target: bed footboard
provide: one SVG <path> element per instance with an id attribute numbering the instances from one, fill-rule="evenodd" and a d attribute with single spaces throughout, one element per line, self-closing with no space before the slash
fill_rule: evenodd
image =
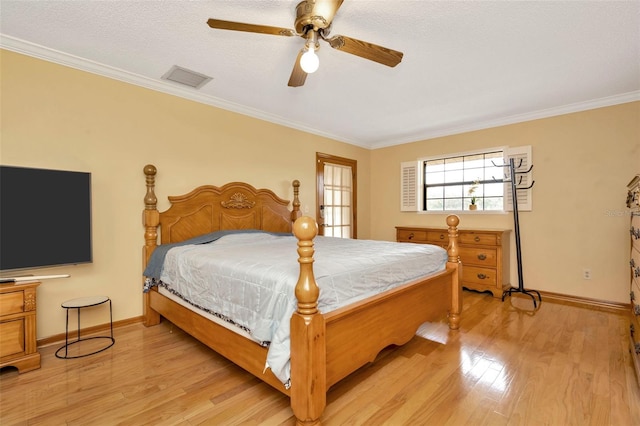
<path id="1" fill-rule="evenodd" d="M 299 426 L 320 424 L 320 418 L 326 405 L 326 393 L 329 387 L 368 362 L 373 361 L 379 351 L 390 344 L 404 344 L 414 336 L 420 324 L 448 316 L 449 327 L 454 330 L 459 328 L 461 307 L 460 267 L 457 242 L 459 217 L 452 215 L 447 218 L 449 238 L 448 259 L 445 271 L 421 281 L 417 281 L 324 315 L 316 309 L 319 290 L 313 275 L 313 240 L 317 233 L 317 224 L 311 217 L 302 217 L 294 223 L 294 233 L 298 240 L 300 273 L 295 292 L 298 302 L 298 307 L 291 320 L 291 406 Z"/>

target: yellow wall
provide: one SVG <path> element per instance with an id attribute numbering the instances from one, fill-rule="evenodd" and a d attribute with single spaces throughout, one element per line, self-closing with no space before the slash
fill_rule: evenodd
<path id="1" fill-rule="evenodd" d="M 291 180 L 300 179 L 302 208 L 313 215 L 315 210 L 315 153 L 318 151 L 358 160 L 359 205 L 368 206 L 369 151 L 368 150 L 172 96 L 0 49 L 1 104 L 0 162 L 4 164 L 91 172 L 93 197 L 93 238 L 94 260 L 92 264 L 27 271 L 36 274 L 71 274 L 71 278 L 46 281 L 38 288 L 38 339 L 65 332 L 65 315 L 59 304 L 68 299 L 87 295 L 104 294 L 112 298 L 114 321 L 142 315 L 141 270 L 143 231 L 141 223 L 145 185 L 143 166 L 150 162 L 158 167 L 157 193 L 161 210 L 167 207 L 166 196 L 184 194 L 197 185 L 208 183 L 220 185 L 232 181 L 243 181 L 275 190 L 279 196 L 292 199 Z M 83 327 L 104 323 L 104 313 L 97 310 L 83 315 Z M 365 238 L 369 232 L 369 208 L 359 210 L 359 233 Z M 43 206 L 41 219 L 46 220 L 47 209 L 56 206 Z"/>
<path id="2" fill-rule="evenodd" d="M 476 150 L 490 147 L 531 145 L 534 168 L 533 211 L 519 213 L 520 221 L 525 287 L 557 293 L 624 303 L 629 302 L 629 217 L 625 207 L 626 185 L 640 169 L 640 102 L 625 104 L 407 144 L 373 151 L 371 159 L 371 180 L 372 238 L 393 240 L 396 225 L 444 225 L 444 215 L 399 212 L 400 163 L 428 156 Z M 513 216 L 509 214 L 479 214 L 461 213 L 461 227 L 513 228 Z M 511 280 L 517 286 L 515 245 L 512 233 Z M 582 274 L 585 268 L 591 269 L 592 280 L 583 280 Z"/>
<path id="3" fill-rule="evenodd" d="M 315 208 L 315 151 L 323 152 L 358 160 L 358 237 L 394 240 L 394 225 L 443 225 L 445 216 L 399 212 L 399 163 L 421 157 L 506 145 L 532 145 L 534 169 L 534 211 L 520 213 L 526 285 L 536 289 L 624 303 L 628 302 L 628 218 L 624 207 L 626 183 L 640 170 L 640 106 L 639 102 L 370 151 L 339 142 L 11 52 L 0 50 L 0 164 L 16 165 L 92 172 L 94 260 L 93 264 L 29 271 L 38 274 L 71 273 L 71 279 L 45 281 L 38 289 L 38 339 L 64 333 L 64 313 L 59 304 L 65 300 L 85 295 L 104 294 L 112 297 L 115 321 L 142 315 L 141 272 L 141 248 L 143 244 L 141 217 L 145 188 L 142 167 L 149 162 L 158 166 L 157 189 L 160 209 L 167 208 L 166 196 L 181 194 L 202 183 L 221 184 L 236 180 L 274 189 L 280 196 L 291 198 L 290 181 L 300 179 L 302 204 L 312 215 Z M 463 227 L 512 227 L 511 215 L 461 214 Z M 83 327 L 104 323 L 103 311 L 83 314 Z M 582 269 L 591 268 L 593 280 L 582 280 Z"/>

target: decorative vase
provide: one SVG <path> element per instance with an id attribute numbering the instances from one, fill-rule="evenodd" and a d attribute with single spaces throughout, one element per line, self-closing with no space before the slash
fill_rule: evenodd
<path id="1" fill-rule="evenodd" d="M 477 210 L 477 205 L 475 204 L 470 204 L 469 206 L 469 210 Z"/>

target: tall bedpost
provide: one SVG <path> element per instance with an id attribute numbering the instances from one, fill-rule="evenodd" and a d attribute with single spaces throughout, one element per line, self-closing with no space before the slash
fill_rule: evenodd
<path id="1" fill-rule="evenodd" d="M 318 234 L 318 228 L 316 222 L 308 216 L 303 216 L 294 223 L 293 231 L 298 240 L 298 249 L 300 269 L 299 278 L 295 288 L 295 295 L 298 301 L 297 310 L 291 318 L 291 406 L 297 421 L 297 425 L 315 425 L 320 424 L 320 417 L 326 405 L 326 355 L 325 322 L 324 318 L 317 308 L 319 291 L 313 272 L 314 253 L 313 238 Z"/>
<path id="2" fill-rule="evenodd" d="M 299 199 L 299 191 L 300 183 L 297 179 L 292 182 L 294 196 L 292 204 L 291 220 L 293 224 L 301 215 L 300 208 L 301 203 Z"/>
<path id="3" fill-rule="evenodd" d="M 457 227 L 459 223 L 459 218 L 455 215 L 449 215 L 446 220 L 448 227 L 448 240 L 449 238 L 447 270 L 453 270 L 452 279 L 452 293 L 451 306 L 449 314 L 449 328 L 455 330 L 459 329 L 460 323 L 460 315 L 462 308 L 462 292 L 460 283 L 461 267 L 459 256 L 458 239 L 458 231 Z"/>
<path id="4" fill-rule="evenodd" d="M 154 191 L 155 185 L 155 177 L 157 170 L 154 165 L 149 164 L 144 167 L 143 171 L 146 177 L 146 194 L 144 198 L 145 208 L 143 215 L 143 225 L 145 229 L 144 237 L 145 241 L 145 245 L 143 248 L 143 267 L 146 267 L 150 257 L 157 245 L 157 231 L 159 224 L 159 213 L 157 209 L 157 198 Z M 146 326 L 157 325 L 160 321 L 160 315 L 156 312 L 150 309 L 149 303 L 150 293 L 144 293 L 144 313 Z"/>

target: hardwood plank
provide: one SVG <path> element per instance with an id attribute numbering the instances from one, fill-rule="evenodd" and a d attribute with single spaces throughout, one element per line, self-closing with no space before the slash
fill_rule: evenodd
<path id="1" fill-rule="evenodd" d="M 628 321 L 623 314 L 571 305 L 543 302 L 539 309 L 533 310 L 530 300 L 517 298 L 503 302 L 485 294 L 465 292 L 461 330 L 452 333 L 443 323 L 426 324 L 420 332 L 434 340 L 416 337 L 403 346 L 385 348 L 373 363 L 359 369 L 330 389 L 322 423 L 326 425 L 507 425 L 530 424 L 571 425 L 640 425 L 640 391 L 631 362 L 628 343 Z M 41 369 L 22 374 L 10 368 L 0 372 L 0 425 L 100 424 L 143 425 L 276 425 L 293 426 L 295 422 L 286 396 L 207 348 L 167 321 L 147 329 L 138 323 L 115 328 L 116 345 L 105 351 L 85 358 L 61 360 L 53 356 L 61 342 L 40 348 L 42 363 Z"/>

